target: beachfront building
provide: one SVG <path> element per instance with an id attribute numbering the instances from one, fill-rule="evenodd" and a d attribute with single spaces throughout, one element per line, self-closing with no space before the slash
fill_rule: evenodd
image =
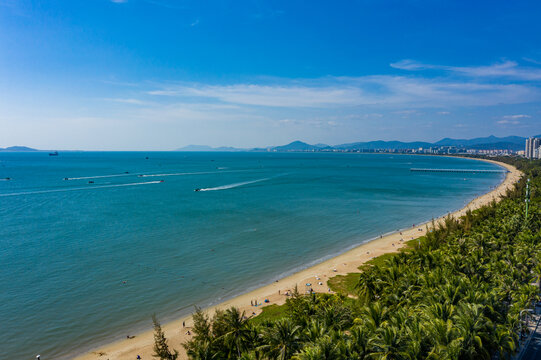
<path id="1" fill-rule="evenodd" d="M 525 150 L 525 157 L 529 159 L 537 158 L 540 159 L 539 155 L 540 151 L 539 148 L 541 145 L 541 139 L 537 138 L 529 137 L 531 138 L 526 139 Z"/>
<path id="2" fill-rule="evenodd" d="M 539 147 L 535 149 L 534 148 L 533 157 L 535 159 L 541 159 L 541 146 Z"/>

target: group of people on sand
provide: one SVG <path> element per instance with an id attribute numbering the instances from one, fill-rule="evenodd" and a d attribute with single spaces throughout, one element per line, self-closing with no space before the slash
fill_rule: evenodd
<path id="1" fill-rule="evenodd" d="M 186 328 L 186 325 L 184 320 L 182 323 L 182 327 L 185 328 Z M 191 335 L 191 332 L 189 330 L 184 334 L 188 335 Z"/>

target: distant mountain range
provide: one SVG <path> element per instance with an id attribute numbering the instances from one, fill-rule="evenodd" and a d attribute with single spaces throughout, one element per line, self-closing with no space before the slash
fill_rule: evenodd
<path id="1" fill-rule="evenodd" d="M 360 142 L 344 144 L 334 146 L 333 148 L 344 150 L 366 150 L 387 149 L 400 150 L 405 149 L 424 148 L 428 148 L 435 145 L 427 142 L 411 142 L 389 141 L 371 141 L 369 142 Z"/>
<path id="2" fill-rule="evenodd" d="M 240 148 L 221 146 L 223 147 L 213 147 L 205 145 L 191 145 L 177 149 L 176 151 L 205 152 L 213 151 L 218 152 L 261 151 L 292 152 L 299 151 L 303 152 L 310 151 L 327 151 L 335 149 L 346 151 L 398 150 L 436 147 L 447 146 L 453 146 L 459 148 L 479 150 L 511 150 L 513 151 L 524 150 L 526 137 L 517 136 L 497 137 L 492 135 L 487 137 L 482 137 L 470 139 L 459 139 L 445 138 L 433 143 L 427 142 L 419 142 L 383 141 L 382 140 L 374 141 L 348 143 L 331 146 L 326 144 L 310 144 L 297 140 L 285 145 L 260 148 Z M 48 151 L 50 150 L 40 150 L 24 146 L 13 146 L 5 148 L 0 148 L 0 152 L 25 152 Z M 541 138 L 541 134 L 533 137 Z"/>
<path id="3" fill-rule="evenodd" d="M 435 143 L 435 145 L 442 146 L 470 147 L 478 145 L 499 144 L 513 144 L 520 145 L 524 148 L 526 138 L 517 136 L 509 136 L 500 138 L 492 135 L 488 137 L 483 137 L 466 140 L 467 139 L 457 139 L 445 138 Z"/>
<path id="4" fill-rule="evenodd" d="M 273 151 L 318 151 L 323 149 L 332 148 L 330 146 L 323 144 L 310 145 L 301 141 L 295 141 L 286 145 L 273 147 L 272 148 Z"/>
<path id="5" fill-rule="evenodd" d="M 181 148 L 180 148 L 175 151 L 180 151 L 199 152 L 220 151 L 243 151 L 252 150 L 250 149 L 245 149 L 230 147 L 218 147 L 214 148 L 206 145 L 188 145 L 188 146 Z"/>
<path id="6" fill-rule="evenodd" d="M 192 145 L 178 149 L 176 151 L 271 151 L 284 152 L 307 151 L 316 151 L 337 149 L 340 150 L 381 150 L 385 149 L 394 150 L 414 149 L 447 146 L 453 146 L 459 148 L 482 150 L 511 150 L 516 151 L 524 149 L 526 138 L 517 136 L 497 137 L 492 135 L 487 137 L 482 137 L 470 139 L 459 139 L 445 138 L 433 143 L 425 142 L 377 141 L 346 143 L 333 146 L 322 144 L 317 144 L 313 145 L 300 141 L 294 141 L 286 145 L 274 146 L 263 148 L 242 149 L 230 147 L 223 147 L 213 148 L 208 146 Z M 541 137 L 541 134 L 534 137 Z"/>

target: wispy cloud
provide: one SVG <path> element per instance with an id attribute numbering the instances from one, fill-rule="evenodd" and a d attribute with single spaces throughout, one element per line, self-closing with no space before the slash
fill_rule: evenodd
<path id="1" fill-rule="evenodd" d="M 138 105 L 143 105 L 150 104 L 147 102 L 142 100 L 131 98 L 105 98 L 104 100 L 113 102 L 129 104 Z"/>
<path id="2" fill-rule="evenodd" d="M 331 129 L 341 125 L 337 120 L 333 119 L 323 119 L 325 118 L 317 119 L 296 119 L 286 118 L 284 119 L 277 120 L 277 124 L 281 126 L 309 127 L 318 128 L 324 128 Z"/>
<path id="3" fill-rule="evenodd" d="M 520 121 L 516 120 L 504 119 L 497 121 L 497 124 L 504 125 L 515 125 L 520 124 Z"/>
<path id="4" fill-rule="evenodd" d="M 390 64 L 393 68 L 410 71 L 431 70 L 441 70 L 470 77 L 477 77 L 504 78 L 520 80 L 527 80 L 532 81 L 537 80 L 541 80 L 541 68 L 519 66 L 518 62 L 510 61 L 506 61 L 486 66 L 469 66 L 463 67 L 428 64 L 422 63 L 412 60 L 403 60 L 398 62 Z"/>
<path id="5" fill-rule="evenodd" d="M 518 119 L 529 118 L 532 116 L 523 114 L 518 114 L 516 115 L 507 115 L 502 117 L 505 119 Z"/>
<path id="6" fill-rule="evenodd" d="M 349 86 L 328 86 L 319 88 L 307 86 L 285 86 L 281 85 L 273 86 L 249 84 L 221 85 L 211 85 L 193 84 L 191 85 L 182 85 L 167 89 L 149 91 L 148 94 L 155 95 L 182 97 L 193 97 L 212 98 L 227 103 L 260 106 L 283 107 L 326 107 L 330 105 L 354 105 L 359 103 L 363 97 L 361 93 L 361 89 Z"/>
<path id="7" fill-rule="evenodd" d="M 328 77 L 320 79 L 274 79 L 273 85 L 251 84 L 210 85 L 196 83 L 159 86 L 155 89 L 147 91 L 148 95 L 181 98 L 202 98 L 225 103 L 254 106 L 298 108 L 308 107 L 315 108 L 349 107 L 375 105 L 421 107 L 478 106 L 487 106 L 499 104 L 516 104 L 541 100 L 541 91 L 535 86 L 528 84 L 497 84 L 451 79 L 431 79 L 420 77 L 411 77 L 384 75 L 359 77 Z"/>
<path id="8" fill-rule="evenodd" d="M 518 114 L 516 115 L 507 115 L 503 116 L 501 120 L 497 121 L 497 124 L 504 125 L 516 125 L 521 124 L 521 123 L 520 119 L 524 119 L 531 118 L 531 116 L 523 114 Z"/>
<path id="9" fill-rule="evenodd" d="M 529 62 L 534 64 L 541 65 L 541 61 L 539 60 L 534 59 L 526 57 L 523 57 L 522 60 Z"/>

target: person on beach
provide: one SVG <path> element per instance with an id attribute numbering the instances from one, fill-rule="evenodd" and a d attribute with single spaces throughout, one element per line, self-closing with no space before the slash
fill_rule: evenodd
<path id="1" fill-rule="evenodd" d="M 183 329 L 185 326 L 185 321 L 183 321 L 182 323 Z"/>
<path id="2" fill-rule="evenodd" d="M 42 357 L 38 354 L 36 357 L 37 360 L 40 360 L 41 358 Z"/>

